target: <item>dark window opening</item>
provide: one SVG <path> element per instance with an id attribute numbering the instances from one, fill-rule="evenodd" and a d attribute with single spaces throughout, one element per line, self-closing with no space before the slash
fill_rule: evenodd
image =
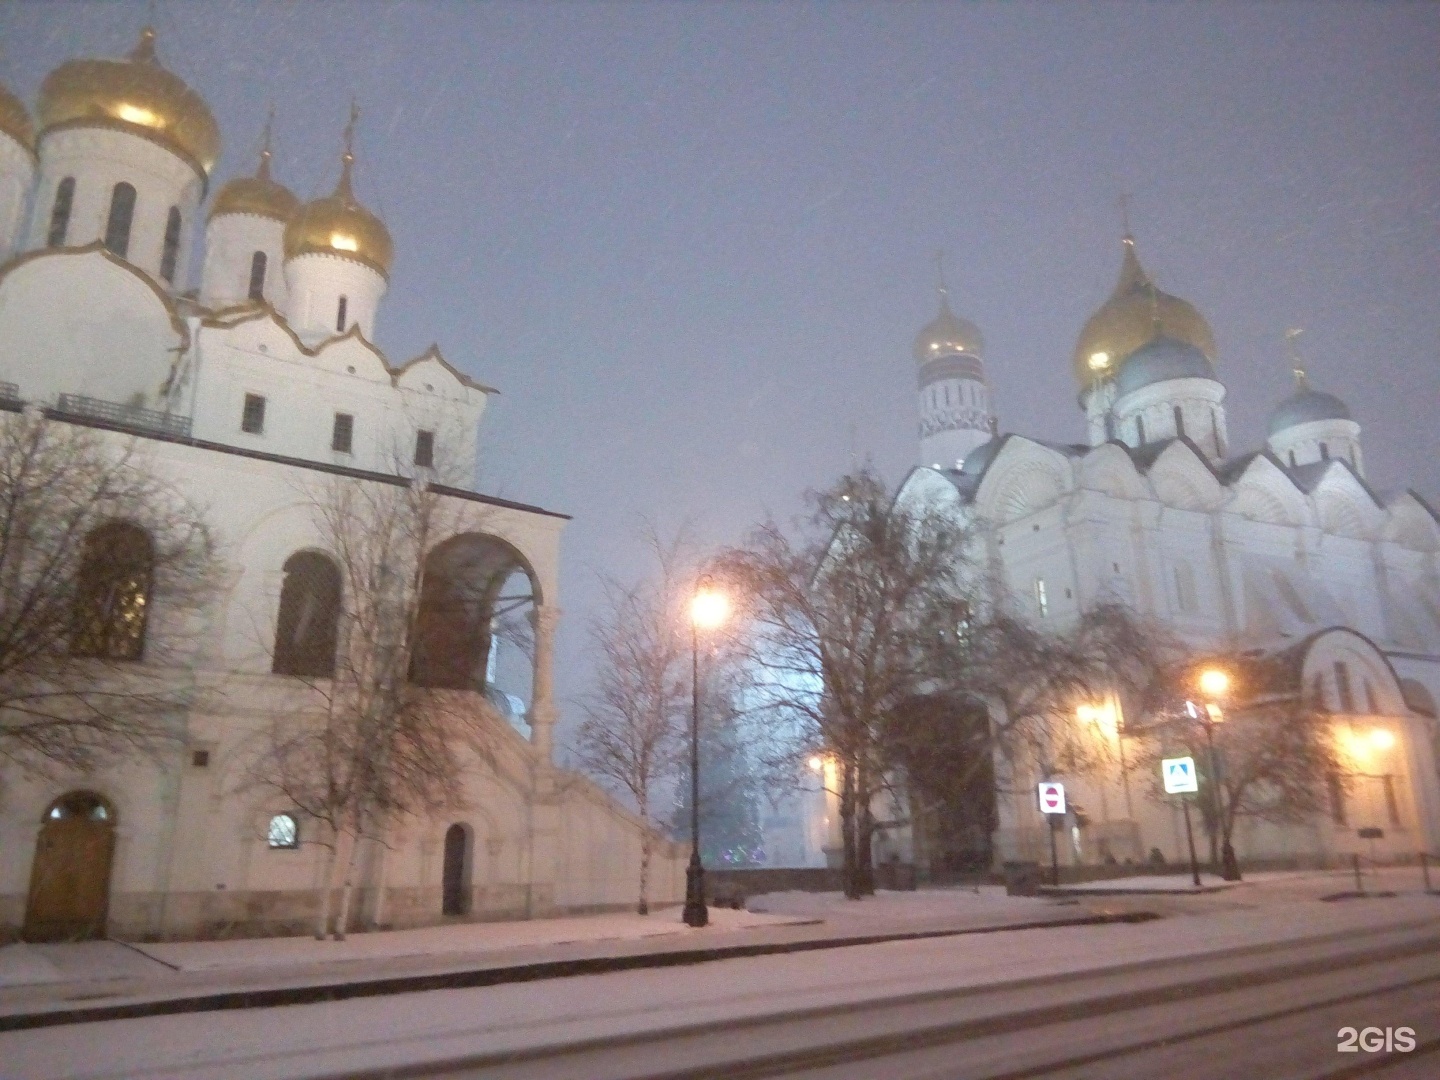
<path id="1" fill-rule="evenodd" d="M 1330 455 L 1329 449 L 1327 443 L 1321 442 L 1319 445 L 1320 455 L 1322 460 L 1330 460 Z"/>
<path id="2" fill-rule="evenodd" d="M 431 468 L 434 464 L 434 432 L 420 429 L 417 433 L 414 455 L 414 464 L 420 467 Z"/>
<path id="3" fill-rule="evenodd" d="M 1140 446 L 1145 445 L 1146 439 L 1143 417 L 1136 417 L 1137 441 Z"/>
<path id="4" fill-rule="evenodd" d="M 176 274 L 180 247 L 182 222 L 180 212 L 177 207 L 172 207 L 169 212 L 164 236 L 160 272 L 160 277 L 173 285 Z"/>
<path id="5" fill-rule="evenodd" d="M 105 247 L 120 258 L 127 258 L 136 198 L 136 189 L 128 183 L 122 182 L 114 185 L 104 241 Z"/>
<path id="6" fill-rule="evenodd" d="M 271 672 L 278 674 L 307 677 L 330 677 L 334 675 L 338 627 L 341 610 L 341 577 L 339 569 L 330 558 L 315 552 L 298 552 L 285 562 Z"/>
<path id="7" fill-rule="evenodd" d="M 1289 465 L 1293 468 L 1297 466 L 1296 456 L 1293 449 L 1288 452 L 1288 459 Z"/>
<path id="8" fill-rule="evenodd" d="M 470 912 L 469 870 L 470 866 L 470 838 L 466 826 L 456 822 L 447 829 L 444 840 L 442 878 L 442 911 L 443 915 L 462 916 Z"/>
<path id="9" fill-rule="evenodd" d="M 1373 686 L 1369 679 L 1363 680 L 1363 686 L 1367 709 L 1371 715 L 1378 715 L 1380 710 L 1376 694 Z"/>
<path id="10" fill-rule="evenodd" d="M 247 295 L 250 300 L 259 301 L 264 300 L 264 289 L 267 266 L 267 255 L 262 251 L 255 251 L 252 256 L 248 291 Z"/>
<path id="11" fill-rule="evenodd" d="M 346 296 L 341 296 L 338 301 L 336 326 L 337 332 L 342 332 L 346 330 L 348 301 Z"/>
<path id="12" fill-rule="evenodd" d="M 251 434 L 263 434 L 266 406 L 266 397 L 259 395 L 246 393 L 243 406 L 241 427 L 243 432 Z"/>
<path id="13" fill-rule="evenodd" d="M 210 761 L 210 751 L 201 749 L 192 751 L 192 767 L 199 768 L 208 768 Z"/>
<path id="14" fill-rule="evenodd" d="M 1382 781 L 1388 817 L 1390 825 L 1398 827 L 1402 824 L 1395 785 L 1393 776 L 1388 774 L 1381 777 Z"/>
<path id="15" fill-rule="evenodd" d="M 1346 663 L 1338 661 L 1334 663 L 1334 671 L 1338 701 L 1342 712 L 1350 714 L 1355 712 L 1355 703 L 1350 680 L 1350 672 Z"/>
<path id="16" fill-rule="evenodd" d="M 153 543 L 145 530 L 125 522 L 112 522 L 93 531 L 86 540 L 85 551 L 77 577 L 71 644 L 72 656 L 138 661 L 143 655 L 154 569 Z"/>
<path id="17" fill-rule="evenodd" d="M 332 451 L 352 454 L 353 442 L 353 428 L 354 422 L 352 414 L 335 413 L 332 433 Z"/>
<path id="18" fill-rule="evenodd" d="M 1176 436 L 1181 438 L 1185 437 L 1184 415 L 1181 406 L 1175 405 L 1173 408 Z"/>
<path id="19" fill-rule="evenodd" d="M 57 186 L 47 238 L 47 246 L 52 248 L 63 246 L 66 240 L 68 226 L 72 211 L 76 181 L 74 177 L 66 177 Z"/>
<path id="20" fill-rule="evenodd" d="M 1327 777 L 1327 782 L 1332 820 L 1337 826 L 1346 826 L 1347 820 L 1345 794 L 1343 782 L 1339 776 L 1333 773 Z"/>

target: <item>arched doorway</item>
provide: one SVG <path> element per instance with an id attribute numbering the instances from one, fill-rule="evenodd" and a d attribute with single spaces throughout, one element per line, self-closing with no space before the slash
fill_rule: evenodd
<path id="1" fill-rule="evenodd" d="M 444 842 L 442 889 L 442 914 L 449 916 L 463 916 L 469 914 L 471 905 L 471 835 L 468 826 L 456 822 L 447 829 Z"/>
<path id="2" fill-rule="evenodd" d="M 60 797 L 47 809 L 38 835 L 22 936 L 29 941 L 58 941 L 104 937 L 115 835 L 116 814 L 104 798 L 90 791 L 72 791 Z"/>

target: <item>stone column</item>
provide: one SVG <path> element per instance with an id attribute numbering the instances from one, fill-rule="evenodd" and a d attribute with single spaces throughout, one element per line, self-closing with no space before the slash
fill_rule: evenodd
<path id="1" fill-rule="evenodd" d="M 532 701 L 528 719 L 531 726 L 531 741 L 547 764 L 552 760 L 552 735 L 556 714 L 553 696 L 553 667 L 554 635 L 560 612 L 558 608 L 550 605 L 536 605 L 530 615 L 534 634 L 534 664 L 532 682 Z"/>

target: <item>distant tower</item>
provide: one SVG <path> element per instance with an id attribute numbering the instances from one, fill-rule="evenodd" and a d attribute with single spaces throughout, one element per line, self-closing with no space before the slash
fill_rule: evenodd
<path id="1" fill-rule="evenodd" d="M 215 308 L 253 301 L 263 301 L 284 312 L 286 305 L 283 238 L 286 225 L 297 213 L 300 205 L 294 194 L 271 178 L 270 124 L 267 120 L 257 173 L 232 179 L 219 190 L 209 212 L 201 286 L 201 301 Z"/>
<path id="2" fill-rule="evenodd" d="M 1287 335 L 1296 391 L 1272 410 L 1268 420 L 1268 445 L 1272 452 L 1288 466 L 1302 466 L 1332 459 L 1346 460 L 1363 479 L 1364 465 L 1360 442 L 1360 427 L 1343 401 L 1334 395 L 1316 390 L 1311 386 L 1296 343 L 1300 330 L 1290 330 Z"/>
<path id="3" fill-rule="evenodd" d="M 352 189 L 353 141 L 358 112 L 353 106 L 346 130 L 341 175 L 333 194 L 305 204 L 284 229 L 285 276 L 288 318 L 294 330 L 311 339 L 342 334 L 356 326 L 365 338 L 373 341 L 375 315 L 387 287 L 393 252 L 392 240 L 384 222 L 357 202 Z"/>
<path id="4" fill-rule="evenodd" d="M 951 312 L 942 271 L 938 281 L 940 314 L 920 331 L 914 343 L 914 355 L 918 364 L 920 464 L 948 469 L 959 469 L 966 455 L 992 437 L 993 411 L 982 359 L 983 339 L 977 326 Z"/>

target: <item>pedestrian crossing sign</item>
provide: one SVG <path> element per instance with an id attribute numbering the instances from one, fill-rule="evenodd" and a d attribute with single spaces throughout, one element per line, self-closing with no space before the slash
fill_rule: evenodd
<path id="1" fill-rule="evenodd" d="M 1193 758 L 1186 756 L 1177 758 L 1163 759 L 1161 764 L 1164 789 L 1167 794 L 1193 793 L 1198 791 L 1198 779 Z"/>

